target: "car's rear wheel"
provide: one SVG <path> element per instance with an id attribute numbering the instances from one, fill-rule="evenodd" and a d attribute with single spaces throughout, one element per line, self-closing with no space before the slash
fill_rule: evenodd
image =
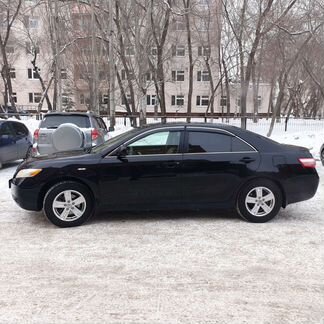
<path id="1" fill-rule="evenodd" d="M 268 221 L 274 218 L 278 213 L 282 205 L 282 194 L 280 188 L 276 184 L 269 180 L 265 179 L 261 179 L 257 180 L 254 180 L 246 184 L 240 192 L 237 201 L 237 210 L 240 216 L 244 219 L 251 222 L 259 223 L 263 223 Z"/>
<path id="2" fill-rule="evenodd" d="M 79 183 L 71 181 L 64 181 L 55 185 L 50 189 L 45 196 L 44 201 L 43 209 L 46 216 L 52 223 L 60 227 L 67 227 L 78 226 L 84 223 L 93 214 L 93 202 L 91 193 L 87 187 Z"/>

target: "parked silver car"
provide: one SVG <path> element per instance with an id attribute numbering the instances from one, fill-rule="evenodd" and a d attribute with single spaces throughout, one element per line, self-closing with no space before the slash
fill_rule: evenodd
<path id="1" fill-rule="evenodd" d="M 101 144 L 106 141 L 109 137 L 107 128 L 102 118 L 92 113 L 60 112 L 53 112 L 51 113 L 45 114 L 43 119 L 40 123 L 39 128 L 35 130 L 34 137 L 33 154 L 47 155 L 57 152 L 91 148 L 92 147 Z"/>
<path id="2" fill-rule="evenodd" d="M 24 158 L 31 154 L 32 144 L 32 136 L 26 126 L 22 123 L 14 121 L 8 120 L 0 120 L 0 168 L 2 168 L 2 165 L 8 162 Z"/>

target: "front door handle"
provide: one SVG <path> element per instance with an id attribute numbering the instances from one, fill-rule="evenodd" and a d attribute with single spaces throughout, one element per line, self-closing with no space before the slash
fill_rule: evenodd
<path id="1" fill-rule="evenodd" d="M 242 157 L 244 158 L 240 159 L 240 162 L 247 163 L 249 163 L 254 161 L 256 160 L 250 157 Z"/>
<path id="2" fill-rule="evenodd" d="M 163 167 L 173 169 L 171 168 L 175 168 L 179 166 L 180 164 L 180 162 L 176 161 L 169 161 L 171 162 L 166 162 L 162 163 Z"/>

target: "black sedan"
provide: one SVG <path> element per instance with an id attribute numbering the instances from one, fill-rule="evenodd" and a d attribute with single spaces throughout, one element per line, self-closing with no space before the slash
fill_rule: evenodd
<path id="1" fill-rule="evenodd" d="M 82 224 L 97 210 L 150 210 L 171 209 L 234 208 L 243 219 L 258 223 L 270 221 L 279 212 L 280 208 L 292 203 L 310 199 L 315 195 L 319 182 L 319 178 L 315 168 L 315 160 L 306 148 L 280 144 L 254 133 L 231 126 L 216 124 L 165 124 L 135 129 L 113 138 L 107 142 L 87 152 L 77 152 L 57 153 L 51 156 L 30 158 L 19 166 L 10 183 L 13 199 L 24 209 L 38 211 L 42 209 L 50 221 L 59 227 L 68 227 Z"/>

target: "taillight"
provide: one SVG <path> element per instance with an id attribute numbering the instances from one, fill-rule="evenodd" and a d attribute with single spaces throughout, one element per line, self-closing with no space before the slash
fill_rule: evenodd
<path id="1" fill-rule="evenodd" d="M 95 140 L 99 138 L 100 136 L 100 134 L 97 129 L 93 129 L 91 132 L 91 136 L 92 140 Z"/>
<path id="2" fill-rule="evenodd" d="M 39 138 L 39 129 L 37 129 L 34 131 L 34 135 L 33 135 L 35 140 L 37 141 Z"/>
<path id="3" fill-rule="evenodd" d="M 299 162 L 301 163 L 304 168 L 315 168 L 316 166 L 316 160 L 313 158 L 299 158 Z"/>

